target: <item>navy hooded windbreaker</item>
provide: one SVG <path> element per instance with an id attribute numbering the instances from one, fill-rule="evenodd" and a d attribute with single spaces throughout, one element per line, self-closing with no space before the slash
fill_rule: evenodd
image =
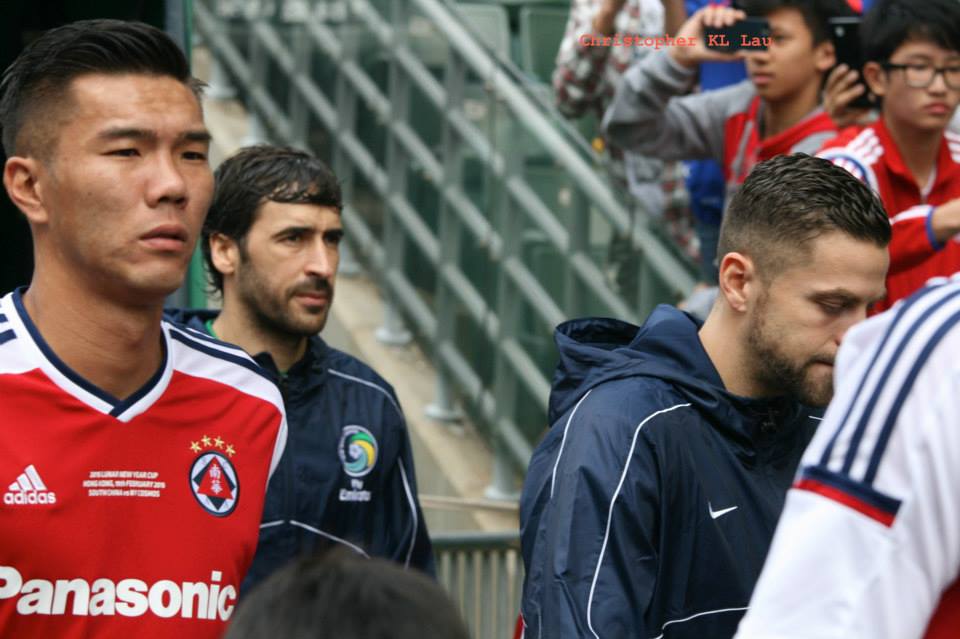
<path id="1" fill-rule="evenodd" d="M 434 556 L 418 498 L 410 443 L 405 421 L 392 387 L 363 362 L 329 346 L 318 336 L 311 337 L 305 355 L 282 377 L 268 353 L 253 356 L 281 389 L 287 414 L 288 430 L 287 446 L 268 487 L 256 556 L 241 588 L 244 593 L 293 558 L 336 544 L 344 545 L 363 555 L 381 557 L 434 574 Z M 174 313 L 171 318 L 207 335 L 206 322 L 217 317 L 217 311 L 190 311 Z"/>
<path id="2" fill-rule="evenodd" d="M 729 394 L 699 340 L 696 320 L 672 307 L 659 306 L 641 328 L 613 319 L 579 319 L 559 325 L 555 336 L 561 357 L 550 398 L 550 430 L 533 455 L 521 497 L 521 544 L 526 573 L 521 610 L 526 639 L 580 637 L 607 639 L 725 639 L 733 636 L 758 577 L 788 489 L 801 456 L 818 423 L 821 412 L 786 399 L 752 400 Z"/>

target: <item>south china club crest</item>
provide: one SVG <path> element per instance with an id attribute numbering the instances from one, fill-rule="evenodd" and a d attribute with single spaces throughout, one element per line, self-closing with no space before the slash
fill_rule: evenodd
<path id="1" fill-rule="evenodd" d="M 378 444 L 371 432 L 365 428 L 357 425 L 349 425 L 343 427 L 339 444 L 338 451 L 344 472 L 350 477 L 359 478 L 369 474 L 375 466 L 378 456 Z"/>
<path id="2" fill-rule="evenodd" d="M 190 466 L 189 481 L 191 490 L 198 503 L 210 514 L 221 517 L 231 514 L 238 503 L 240 487 L 236 471 L 228 456 L 235 454 L 234 448 L 228 444 L 225 449 L 223 439 L 218 437 L 211 439 L 205 436 L 201 441 L 191 443 L 191 451 L 201 453 Z M 224 453 L 217 450 L 203 450 L 208 446 L 223 449 Z M 218 447 L 216 442 L 221 442 Z"/>

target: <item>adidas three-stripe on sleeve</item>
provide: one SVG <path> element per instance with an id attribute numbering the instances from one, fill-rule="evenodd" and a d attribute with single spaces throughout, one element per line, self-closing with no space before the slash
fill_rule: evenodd
<path id="1" fill-rule="evenodd" d="M 930 285 L 898 306 L 850 330 L 840 351 L 835 372 L 837 391 L 826 417 L 805 455 L 795 485 L 790 492 L 765 567 L 736 638 L 740 639 L 831 638 L 897 639 L 954 636 L 960 624 L 960 587 L 956 581 L 960 560 L 960 278 Z"/>

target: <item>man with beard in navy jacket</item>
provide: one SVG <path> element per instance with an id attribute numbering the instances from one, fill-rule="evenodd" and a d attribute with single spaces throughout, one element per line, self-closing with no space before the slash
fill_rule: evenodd
<path id="1" fill-rule="evenodd" d="M 704 324 L 670 306 L 658 306 L 641 328 L 613 319 L 578 319 L 558 326 L 556 337 L 561 358 L 551 394 L 551 429 L 532 457 L 521 501 L 522 551 L 526 572 L 521 612 L 527 638 L 731 638 L 750 598 L 797 464 L 832 394 L 832 361 L 845 331 L 866 316 L 867 305 L 883 296 L 890 226 L 879 200 L 861 183 L 823 160 L 799 154 L 778 157 L 758 165 L 732 200 L 720 234 L 720 295 Z"/>
<path id="2" fill-rule="evenodd" d="M 241 346 L 255 358 L 281 389 L 289 424 L 288 446 L 268 487 L 257 553 L 243 586 L 245 592 L 291 559 L 333 545 L 343 545 L 362 555 L 381 557 L 434 573 L 432 549 L 418 499 L 410 442 L 404 418 L 392 387 L 366 364 L 327 345 L 320 336 L 332 303 L 341 237 L 341 190 L 334 174 L 319 160 L 297 149 L 262 145 L 241 150 L 217 168 L 214 198 L 202 231 L 202 248 L 215 287 L 223 293 L 223 311 L 185 311 L 174 317 L 204 335 Z"/>

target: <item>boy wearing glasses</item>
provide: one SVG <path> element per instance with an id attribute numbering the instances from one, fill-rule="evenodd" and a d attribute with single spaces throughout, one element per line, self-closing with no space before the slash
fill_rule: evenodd
<path id="1" fill-rule="evenodd" d="M 946 129 L 960 100 L 960 4 L 955 0 L 879 0 L 865 16 L 862 27 L 865 66 L 862 74 L 871 91 L 881 99 L 881 117 L 874 123 L 861 129 L 849 129 L 823 147 L 819 155 L 833 161 L 870 185 L 878 193 L 891 219 L 894 235 L 889 248 L 891 261 L 887 279 L 887 296 L 872 309 L 878 313 L 922 287 L 930 277 L 952 274 L 960 269 L 960 138 Z"/>

